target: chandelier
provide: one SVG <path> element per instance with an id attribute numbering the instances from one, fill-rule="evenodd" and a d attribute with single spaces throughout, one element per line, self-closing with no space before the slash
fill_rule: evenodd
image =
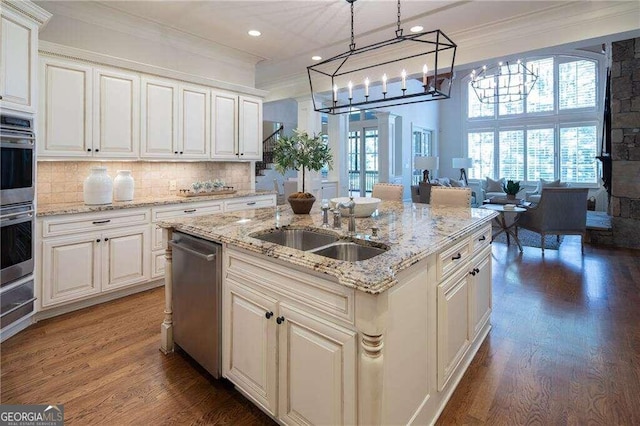
<path id="1" fill-rule="evenodd" d="M 474 68 L 470 76 L 471 80 L 471 85 L 475 92 L 480 102 L 490 104 L 503 103 L 523 100 L 529 93 L 533 87 L 538 77 L 533 71 L 528 68 L 518 59 L 516 63 L 500 62 L 496 65 L 488 67 L 485 64 L 478 73 Z"/>
<path id="2" fill-rule="evenodd" d="M 435 30 L 404 35 L 401 26 L 400 0 L 397 3 L 397 27 L 394 38 L 362 47 L 356 48 L 354 33 L 354 0 L 346 0 L 351 6 L 351 43 L 348 51 L 308 67 L 309 82 L 315 111 L 331 114 L 347 113 L 356 109 L 371 109 L 443 99 L 449 98 L 456 50 L 457 45 L 440 30 Z"/>

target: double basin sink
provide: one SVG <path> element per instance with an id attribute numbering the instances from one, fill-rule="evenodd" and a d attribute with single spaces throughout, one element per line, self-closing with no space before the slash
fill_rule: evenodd
<path id="1" fill-rule="evenodd" d="M 260 240 L 288 247 L 295 249 L 310 252 L 322 256 L 342 261 L 352 262 L 370 259 L 387 251 L 389 247 L 381 245 L 377 247 L 369 245 L 363 240 L 352 239 L 350 240 L 342 240 L 336 236 L 304 229 L 279 229 L 266 233 L 260 233 L 249 236 Z"/>

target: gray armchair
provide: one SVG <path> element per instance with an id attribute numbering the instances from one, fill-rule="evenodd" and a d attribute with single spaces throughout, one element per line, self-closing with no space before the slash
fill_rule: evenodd
<path id="1" fill-rule="evenodd" d="M 537 206 L 530 208 L 522 214 L 516 227 L 524 228 L 541 234 L 541 247 L 544 254 L 544 238 L 546 234 L 565 235 L 581 235 L 581 242 L 583 251 L 586 228 L 586 205 L 588 192 L 588 188 L 543 188 L 540 197 L 540 201 Z"/>

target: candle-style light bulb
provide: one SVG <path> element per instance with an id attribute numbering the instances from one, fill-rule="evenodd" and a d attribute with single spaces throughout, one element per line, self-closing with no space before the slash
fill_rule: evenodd
<path id="1" fill-rule="evenodd" d="M 406 70 L 403 69 L 401 73 L 401 78 L 402 90 L 406 90 L 406 77 L 407 75 Z"/>
<path id="2" fill-rule="evenodd" d="M 426 64 L 423 67 L 423 86 L 427 86 L 427 78 L 428 68 Z"/>
<path id="3" fill-rule="evenodd" d="M 348 96 L 350 100 L 353 98 L 353 92 L 352 94 L 353 85 L 352 81 L 349 81 L 348 84 L 348 90 L 349 96 Z"/>
<path id="4" fill-rule="evenodd" d="M 369 86 L 370 82 L 368 77 L 366 77 L 364 82 L 365 86 L 365 97 L 368 97 L 369 95 Z"/>
<path id="5" fill-rule="evenodd" d="M 383 93 L 387 93 L 387 76 L 385 72 L 382 77 L 382 91 Z"/>
<path id="6" fill-rule="evenodd" d="M 336 102 L 337 102 L 337 96 L 338 88 L 336 84 L 334 84 L 333 89 L 333 101 Z"/>

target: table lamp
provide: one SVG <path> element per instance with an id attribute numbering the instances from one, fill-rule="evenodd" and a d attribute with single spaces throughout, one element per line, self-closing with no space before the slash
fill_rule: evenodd
<path id="1" fill-rule="evenodd" d="M 466 186 L 468 186 L 468 182 L 465 168 L 471 168 L 473 165 L 473 160 L 470 158 L 452 158 L 452 168 L 460 168 L 460 180 L 464 180 Z"/>
<path id="2" fill-rule="evenodd" d="M 423 183 L 430 183 L 429 176 L 429 169 L 438 169 L 439 165 L 439 158 L 432 156 L 416 156 L 414 159 L 414 169 L 423 169 Z"/>

